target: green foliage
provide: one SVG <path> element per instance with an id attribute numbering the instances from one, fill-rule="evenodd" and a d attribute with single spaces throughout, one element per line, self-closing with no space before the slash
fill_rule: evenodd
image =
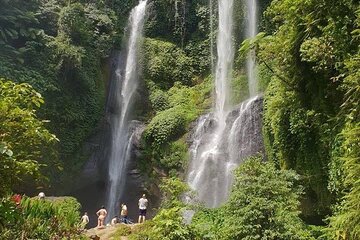
<path id="1" fill-rule="evenodd" d="M 49 164 L 49 167 L 54 167 L 54 162 L 50 159 L 54 157 L 53 146 L 57 139 L 54 135 L 49 132 L 45 127 L 45 121 L 40 120 L 36 115 L 36 111 L 44 102 L 43 97 L 28 84 L 17 84 L 0 78 L 0 158 L 1 166 L 0 173 L 0 183 L 1 187 L 0 194 L 1 198 L 8 191 L 13 188 L 18 186 L 26 177 L 31 176 L 40 181 L 40 168 L 45 166 L 45 164 Z"/>
<path id="2" fill-rule="evenodd" d="M 343 169 L 345 190 L 345 195 L 339 203 L 335 212 L 334 216 L 329 218 L 330 223 L 326 233 L 332 239 L 339 238 L 341 235 L 345 239 L 356 239 L 360 237 L 360 229 L 359 225 L 360 217 L 360 210 L 358 202 L 360 195 L 360 184 L 356 177 L 360 174 L 360 147 L 359 143 L 360 139 L 360 124 L 358 123 L 353 125 L 348 124 L 342 133 L 345 139 L 342 146 L 343 152 L 341 159 L 343 165 Z"/>
<path id="3" fill-rule="evenodd" d="M 307 220 L 314 223 L 319 223 L 324 216 L 330 213 L 330 208 L 332 197 L 327 190 L 329 178 L 328 166 L 330 166 L 330 184 L 335 192 L 340 192 L 333 187 L 341 187 L 341 164 L 337 161 L 340 144 L 338 134 L 344 126 L 345 114 L 339 110 L 346 97 L 344 86 L 348 72 L 347 64 L 358 50 L 359 40 L 355 37 L 357 13 L 359 6 L 348 0 L 321 2 L 313 0 L 307 1 L 297 0 L 295 1 L 273 1 L 266 11 L 265 16 L 271 25 L 268 30 L 268 36 L 262 35 L 244 44 L 243 49 L 249 49 L 254 48 L 258 50 L 257 58 L 273 75 L 265 95 L 264 133 L 268 157 L 284 168 L 293 168 L 303 176 L 306 196 L 302 206 L 303 213 Z M 318 220 L 314 220 L 317 214 Z"/>
<path id="4" fill-rule="evenodd" d="M 265 98 L 264 131 L 266 147 L 269 159 L 276 162 L 281 167 L 287 169 L 289 168 L 294 169 L 304 176 L 302 180 L 308 194 L 315 191 L 316 195 L 315 200 L 309 207 L 313 210 L 304 209 L 304 215 L 313 214 L 315 211 L 326 212 L 330 202 L 331 198 L 327 192 L 327 175 L 326 168 L 330 158 L 328 145 L 331 136 L 330 127 L 324 120 L 323 114 L 317 112 L 313 110 L 306 110 L 300 105 L 301 99 L 297 92 L 291 91 L 286 91 L 280 81 L 273 79 L 270 83 Z"/>
<path id="5" fill-rule="evenodd" d="M 9 198 L 1 198 L 0 209 L 0 237 L 3 230 L 4 232 L 7 227 L 15 227 L 18 221 L 21 217 L 21 213 L 20 211 L 17 207 L 14 201 L 13 201 Z"/>
<path id="6" fill-rule="evenodd" d="M 191 228 L 196 232 L 200 239 L 207 240 L 217 240 L 222 239 L 224 228 L 224 222 L 225 218 L 229 216 L 231 213 L 224 211 L 223 208 L 216 208 L 212 209 L 204 208 L 196 212 L 192 219 Z"/>
<path id="7" fill-rule="evenodd" d="M 210 48 L 209 46 L 210 44 L 209 39 L 207 39 L 203 41 L 190 41 L 185 48 L 185 52 L 187 53 L 187 56 L 191 58 L 191 67 L 192 67 L 195 74 L 199 75 L 203 75 L 209 72 L 211 64 Z"/>
<path id="8" fill-rule="evenodd" d="M 167 89 L 173 86 L 176 81 L 178 81 L 185 85 L 189 85 L 192 83 L 193 73 L 194 71 L 191 64 L 193 60 L 187 56 L 184 51 L 179 48 L 173 43 L 147 38 L 144 43 L 144 58 L 145 78 L 150 80 L 156 83 L 160 88 Z"/>
<path id="9" fill-rule="evenodd" d="M 232 80 L 230 89 L 231 93 L 230 95 L 231 97 L 231 102 L 234 106 L 235 105 L 247 99 L 248 99 L 249 95 L 248 87 L 248 83 L 246 75 L 240 74 L 235 76 L 234 76 L 233 80 Z"/>
<path id="10" fill-rule="evenodd" d="M 2 203 L 0 206 L 0 210 L 1 214 L 4 210 L 14 219 L 4 223 L 2 231 L 0 235 L 2 239 L 20 239 L 22 238 L 29 239 L 33 238 L 38 239 L 61 239 L 65 238 L 70 239 L 85 239 L 81 236 L 80 223 L 80 217 L 79 212 L 80 204 L 73 198 L 67 197 L 48 200 L 31 199 L 27 197 L 23 198 L 19 207 L 15 207 L 8 199 L 2 199 Z"/>
<path id="11" fill-rule="evenodd" d="M 185 205 L 181 199 L 182 194 L 188 190 L 187 185 L 176 178 L 170 178 L 168 179 L 164 179 L 160 187 L 163 193 L 162 208 L 153 219 L 145 223 L 141 228 L 134 231 L 134 233 L 129 236 L 129 239 L 135 240 L 146 239 L 151 239 L 158 240 L 162 239 L 171 240 L 177 240 L 198 239 L 194 231 L 189 227 L 191 226 L 185 224 L 183 218 L 183 213 L 185 209 Z"/>
<path id="12" fill-rule="evenodd" d="M 1 0 L 0 4 L 2 7 L 0 11 L 0 55 L 6 55 L 17 60 L 17 61 L 21 63 L 24 61 L 21 54 L 25 51 L 24 44 L 27 41 L 24 39 L 36 39 L 38 35 L 42 34 L 42 31 L 37 27 L 38 21 L 33 10 L 38 6 L 38 1 L 33 0 L 24 2 L 17 0 L 11 1 L 5 0 Z"/>
<path id="13" fill-rule="evenodd" d="M 180 240 L 196 239 L 193 232 L 192 232 L 190 227 L 186 225 L 183 221 L 182 212 L 183 214 L 183 208 L 177 207 L 172 207 L 174 208 L 164 209 L 159 212 L 153 220 L 155 223 L 152 229 L 155 238 L 152 239 Z"/>
<path id="14" fill-rule="evenodd" d="M 160 38 L 169 41 L 174 42 L 177 46 L 181 46 L 183 48 L 192 40 L 196 39 L 202 41 L 208 38 L 209 28 L 209 15 L 208 2 L 203 0 L 193 0 L 191 3 L 186 1 L 178 0 L 156 0 L 152 2 L 149 16 L 145 26 L 145 35 L 154 38 Z"/>
<path id="15" fill-rule="evenodd" d="M 120 239 L 121 236 L 126 236 L 130 235 L 132 231 L 130 226 L 124 225 L 125 224 L 120 224 L 116 226 L 116 230 L 114 234 L 111 237 L 114 239 Z"/>
<path id="16" fill-rule="evenodd" d="M 181 169 L 186 164 L 187 152 L 187 147 L 185 142 L 181 138 L 185 133 L 189 124 L 197 118 L 205 109 L 209 107 L 209 98 L 211 91 L 211 82 L 207 78 L 205 81 L 193 87 L 184 86 L 177 82 L 166 92 L 162 90 L 153 82 L 148 81 L 148 87 L 151 93 L 150 98 L 153 109 L 157 111 L 155 115 L 145 129 L 143 137 L 144 139 L 144 158 L 147 162 L 146 164 L 152 163 L 166 171 L 177 170 Z M 175 171 L 172 171 L 172 175 L 176 175 Z"/>
<path id="17" fill-rule="evenodd" d="M 188 147 L 184 140 L 183 139 L 179 139 L 178 141 L 172 142 L 165 147 L 164 147 L 163 151 L 163 155 L 160 159 L 160 166 L 168 171 L 172 170 L 182 169 L 183 166 L 186 166 L 187 161 L 188 157 Z M 176 172 L 169 172 L 172 174 L 176 174 Z"/>
<path id="18" fill-rule="evenodd" d="M 185 132 L 186 120 L 184 114 L 181 107 L 176 107 L 163 111 L 155 116 L 146 128 L 144 135 L 146 141 L 151 143 L 154 149 L 158 149 L 162 146 L 169 141 L 173 140 L 177 137 L 181 136 Z"/>
<path id="19" fill-rule="evenodd" d="M 231 239 L 307 239 L 300 218 L 298 208 L 300 204 L 299 199 L 302 188 L 296 184 L 298 177 L 293 171 L 277 170 L 272 162 L 263 163 L 260 159 L 252 158 L 243 163 L 235 173 L 235 182 L 227 205 L 226 210 L 232 213 L 232 217 L 226 218 L 224 224 L 229 226 L 225 228 L 225 235 Z"/>
<path id="20" fill-rule="evenodd" d="M 162 202 L 162 208 L 182 207 L 186 206 L 185 205 L 182 199 L 182 194 L 189 191 L 189 187 L 183 182 L 177 178 L 172 177 L 174 178 L 167 178 L 163 179 L 161 186 L 160 184 L 160 189 L 163 195 Z"/>
<path id="21" fill-rule="evenodd" d="M 60 138 L 59 148 L 59 158 L 65 162 L 65 166 L 72 170 L 81 166 L 84 157 L 80 150 L 83 142 L 93 130 L 101 116 L 104 103 L 105 87 L 104 81 L 106 77 L 102 72 L 103 64 L 102 59 L 108 56 L 116 35 L 114 28 L 117 19 L 113 11 L 102 1 L 95 1 L 91 2 L 77 1 L 48 0 L 49 1 L 4 1 L 0 3 L 6 8 L 2 8 L 0 25 L 3 32 L 3 26 L 9 27 L 20 33 L 16 39 L 10 40 L 6 36 L 5 44 L 18 52 L 15 59 L 13 54 L 5 49 L 0 41 L 1 60 L 0 77 L 5 77 L 21 83 L 29 83 L 44 96 L 46 103 L 39 113 L 43 117 L 50 120 L 49 128 Z M 18 58 L 22 59 L 23 65 L 18 64 Z"/>
<path id="22" fill-rule="evenodd" d="M 287 239 L 312 239 L 306 230 L 299 216 L 299 198 L 302 191 L 301 186 L 297 184 L 299 176 L 295 172 L 287 170 L 278 170 L 272 162 L 263 162 L 257 157 L 253 157 L 244 162 L 235 172 L 234 184 L 228 202 L 219 209 L 202 211 L 195 216 L 192 224 L 200 233 L 204 239 Z"/>
<path id="23" fill-rule="evenodd" d="M 334 211 L 334 215 L 329 218 L 329 227 L 326 231 L 327 236 L 331 238 L 356 239 L 360 237 L 359 219 L 360 211 L 358 200 L 360 196 L 360 182 L 358 179 L 360 172 L 360 123 L 360 109 L 358 105 L 360 97 L 360 70 L 359 52 L 345 61 L 346 70 L 346 77 L 344 81 L 343 87 L 346 92 L 344 102 L 342 106 L 342 113 L 345 114 L 345 122 L 344 127 L 339 135 L 341 142 L 340 150 L 335 159 L 339 167 L 340 177 L 334 179 L 341 183 L 337 185 L 337 190 L 342 193 Z M 357 26 L 359 31 L 360 23 L 360 9 L 358 12 Z M 354 40 L 359 40 L 358 35 L 354 30 Z"/>
<path id="24" fill-rule="evenodd" d="M 168 97 L 169 99 L 168 93 L 159 89 L 153 89 L 150 93 L 150 100 L 152 107 L 155 111 L 161 111 L 165 110 L 169 108 Z"/>

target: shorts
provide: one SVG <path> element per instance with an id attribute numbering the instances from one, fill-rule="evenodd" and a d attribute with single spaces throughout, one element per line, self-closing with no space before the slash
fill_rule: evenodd
<path id="1" fill-rule="evenodd" d="M 142 216 L 146 216 L 146 209 L 139 209 L 139 215 Z"/>

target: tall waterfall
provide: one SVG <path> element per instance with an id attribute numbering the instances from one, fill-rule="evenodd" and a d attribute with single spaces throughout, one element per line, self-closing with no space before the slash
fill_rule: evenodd
<path id="1" fill-rule="evenodd" d="M 203 131 L 204 124 L 209 120 L 210 115 L 201 120 L 197 128 L 197 139 L 194 144 L 199 146 L 191 146 L 192 153 L 188 177 L 188 183 L 193 189 L 197 190 L 200 200 L 204 201 L 209 206 L 216 206 L 224 200 L 226 195 L 226 189 L 227 181 L 225 176 L 228 174 L 226 164 L 224 164 L 224 158 L 221 144 L 223 141 L 223 134 L 226 127 L 226 114 L 228 106 L 228 84 L 231 74 L 234 56 L 233 39 L 233 0 L 218 0 L 219 13 L 217 43 L 217 61 L 215 75 L 215 114 L 211 116 L 216 125 L 211 135 L 211 140 L 205 144 L 202 144 L 202 139 L 205 135 Z"/>
<path id="2" fill-rule="evenodd" d="M 228 85 L 231 79 L 231 75 L 234 57 L 233 36 L 233 0 L 218 0 L 219 14 L 217 44 L 217 61 L 215 75 L 215 100 L 216 98 L 214 113 L 204 115 L 199 118 L 193 131 L 190 136 L 190 162 L 187 177 L 187 181 L 191 188 L 196 191 L 198 199 L 203 202 L 209 207 L 216 207 L 227 199 L 232 183 L 232 171 L 247 157 L 255 154 L 264 152 L 263 142 L 261 133 L 262 115 L 262 98 L 257 96 L 253 97 L 237 106 L 232 111 L 228 105 L 229 92 L 228 94 Z"/>
<path id="3" fill-rule="evenodd" d="M 257 0 L 246 0 L 247 17 L 246 32 L 246 38 L 254 38 L 256 35 L 258 30 L 257 27 Z M 247 58 L 246 65 L 248 81 L 250 98 L 256 95 L 258 91 L 258 84 L 256 74 L 255 52 L 251 50 Z"/>
<path id="4" fill-rule="evenodd" d="M 147 0 L 140 0 L 139 4 L 131 11 L 128 23 L 128 38 L 126 48 L 126 59 L 119 58 L 117 65 L 115 81 L 112 85 L 110 91 L 110 96 L 113 102 L 113 114 L 110 115 L 111 133 L 111 146 L 108 170 L 108 188 L 106 209 L 108 209 L 108 219 L 113 217 L 118 212 L 119 206 L 118 200 L 122 193 L 125 182 L 125 178 L 126 168 L 130 159 L 130 154 L 133 137 L 136 133 L 131 126 L 131 117 L 134 101 L 137 93 L 138 81 L 138 57 L 139 43 L 142 37 Z"/>

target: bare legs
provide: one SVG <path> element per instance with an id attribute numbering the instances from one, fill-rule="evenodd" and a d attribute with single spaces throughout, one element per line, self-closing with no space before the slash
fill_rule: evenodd
<path id="1" fill-rule="evenodd" d="M 96 227 L 101 228 L 105 227 L 104 226 L 104 219 L 105 217 L 101 215 L 98 217 L 98 226 Z"/>
<path id="2" fill-rule="evenodd" d="M 145 221 L 145 216 L 140 215 L 138 219 L 138 223 L 144 223 Z"/>

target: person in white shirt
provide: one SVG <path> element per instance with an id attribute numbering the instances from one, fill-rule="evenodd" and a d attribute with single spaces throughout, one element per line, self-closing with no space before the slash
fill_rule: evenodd
<path id="1" fill-rule="evenodd" d="M 139 204 L 138 202 L 139 208 L 139 214 L 138 223 L 143 223 L 145 222 L 146 212 L 148 204 L 148 200 L 146 199 L 146 195 L 144 194 L 143 193 L 142 198 L 139 199 Z"/>

